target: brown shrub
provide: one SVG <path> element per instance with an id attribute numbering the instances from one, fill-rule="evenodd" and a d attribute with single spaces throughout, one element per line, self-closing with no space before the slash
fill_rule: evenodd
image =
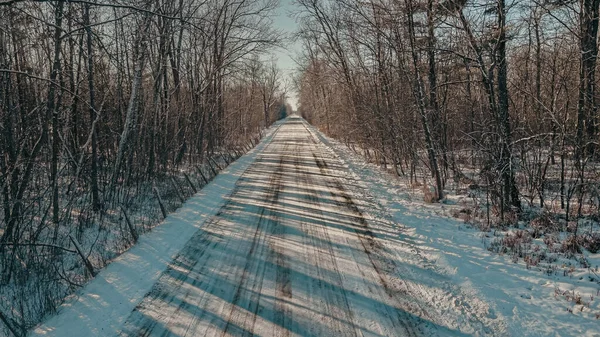
<path id="1" fill-rule="evenodd" d="M 572 235 L 571 235 L 564 241 L 562 243 L 560 250 L 561 252 L 570 257 L 572 257 L 576 254 L 580 254 L 581 250 L 580 245 L 576 236 Z"/>
<path id="2" fill-rule="evenodd" d="M 597 253 L 600 249 L 600 233 L 589 233 L 581 236 L 580 240 L 583 247 L 591 253 Z"/>
<path id="3" fill-rule="evenodd" d="M 430 187 L 428 184 L 424 184 L 422 187 L 423 194 L 424 196 L 423 198 L 426 203 L 434 203 L 437 199 L 437 197 L 435 191 L 434 193 L 435 189 Z"/>
<path id="4" fill-rule="evenodd" d="M 533 219 L 530 223 L 531 228 L 533 229 L 533 234 L 532 232 L 533 237 L 538 238 L 545 234 L 554 233 L 559 232 L 561 228 L 560 223 L 555 220 L 551 215 L 545 212 L 539 216 Z"/>

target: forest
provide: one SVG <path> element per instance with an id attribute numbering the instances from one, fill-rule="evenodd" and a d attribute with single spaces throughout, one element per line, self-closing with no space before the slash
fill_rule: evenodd
<path id="1" fill-rule="evenodd" d="M 298 80 L 300 111 L 306 119 L 370 160 L 410 180 L 413 186 L 422 186 L 424 197 L 429 202 L 444 201 L 446 189 L 473 196 L 475 206 L 460 211 L 470 219 L 485 228 L 513 226 L 520 221 L 537 225 L 536 233 L 568 231 L 572 233 L 564 249 L 579 252 L 582 245 L 594 252 L 600 248 L 600 235 L 596 226 L 600 214 L 598 100 L 596 71 L 598 51 L 598 20 L 599 2 L 594 0 L 570 1 L 527 0 L 523 1 L 438 1 L 434 0 L 368 1 L 341 0 L 337 1 L 298 0 L 299 39 L 303 44 L 302 72 Z"/>
<path id="2" fill-rule="evenodd" d="M 294 0 L 291 15 L 298 28 L 291 39 L 274 25 L 273 16 L 281 5 L 278 0 L 62 0 L 54 1 L 0 0 L 0 289 L 0 333 L 22 337 L 119 255 L 125 252 L 225 168 L 257 145 L 269 126 L 292 113 L 286 79 L 273 54 L 276 49 L 295 44 L 299 46 L 293 89 L 298 99 L 298 113 L 321 132 L 391 174 L 389 179 L 402 180 L 428 204 L 453 206 L 453 216 L 493 237 L 487 250 L 525 261 L 527 268 L 557 262 L 532 248 L 532 240 L 542 241 L 546 249 L 591 270 L 585 256 L 600 251 L 600 124 L 597 70 L 600 0 Z"/>
<path id="3" fill-rule="evenodd" d="M 223 166 L 241 155 L 256 143 L 263 129 L 286 112 L 285 95 L 280 73 L 267 52 L 281 43 L 281 33 L 272 27 L 270 17 L 278 2 L 270 0 L 234 1 L 230 0 L 150 1 L 0 1 L 0 189 L 0 326 L 18 336 L 22 336 L 48 312 L 52 312 L 64 297 L 79 287 L 99 269 L 128 247 L 215 175 Z"/>

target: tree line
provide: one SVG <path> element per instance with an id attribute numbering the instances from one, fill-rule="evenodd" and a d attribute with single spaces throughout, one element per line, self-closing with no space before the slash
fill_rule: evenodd
<path id="1" fill-rule="evenodd" d="M 395 169 L 398 174 L 433 187 L 432 201 L 442 200 L 449 186 L 466 186 L 485 193 L 495 223 L 502 225 L 513 223 L 535 208 L 563 217 L 567 222 L 598 215 L 600 206 L 598 187 L 598 109 L 596 80 L 599 0 L 566 1 L 530 0 L 518 1 L 496 0 L 475 1 L 457 0 L 298 0 L 300 29 L 297 37 L 303 45 L 302 72 L 298 79 L 300 110 L 304 116 L 325 131 L 381 164 Z"/>
<path id="2" fill-rule="evenodd" d="M 280 44 L 283 34 L 272 27 L 271 18 L 278 3 L 274 0 L 176 0 L 66 1 L 0 1 L 0 205 L 0 289 L 0 320 L 13 334 L 22 335 L 69 292 L 78 287 L 87 275 L 83 266 L 71 261 L 72 269 L 55 267 L 67 259 L 61 254 L 71 251 L 70 234 L 107 231 L 106 242 L 127 242 L 125 237 L 110 238 L 115 222 L 125 222 L 122 217 L 115 219 L 121 208 L 140 213 L 141 205 L 152 197 L 152 182 L 162 187 L 172 177 L 184 177 L 195 188 L 188 176 L 208 163 L 212 169 L 233 153 L 240 155 L 255 138 L 285 110 L 285 97 L 279 72 L 273 61 L 265 61 L 267 52 Z M 92 263 L 98 239 L 85 239 L 88 234 L 78 236 Z M 129 244 L 122 243 L 119 248 L 103 247 L 117 252 Z"/>

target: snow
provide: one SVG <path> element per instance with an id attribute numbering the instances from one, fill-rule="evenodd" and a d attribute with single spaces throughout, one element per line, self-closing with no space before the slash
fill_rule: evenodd
<path id="1" fill-rule="evenodd" d="M 513 263 L 509 256 L 492 253 L 486 249 L 485 244 L 493 234 L 474 229 L 455 219 L 443 216 L 446 205 L 429 205 L 410 193 L 408 186 L 388 173 L 373 165 L 364 163 L 364 159 L 350 151 L 346 146 L 320 134 L 321 140 L 333 148 L 335 153 L 345 162 L 368 192 L 368 198 L 374 199 L 380 206 L 380 216 L 391 216 L 393 221 L 401 228 L 401 234 L 431 266 L 436 272 L 446 274 L 456 286 L 454 297 L 462 294 L 468 298 L 479 298 L 489 305 L 487 317 L 499 321 L 497 333 L 512 336 L 600 336 L 600 288 L 597 281 L 599 272 L 600 254 L 591 254 L 587 256 L 592 269 L 574 268 L 573 272 L 566 276 L 561 273 L 549 275 L 537 268 L 528 269 L 524 263 Z M 582 303 L 578 304 L 572 298 L 580 294 Z"/>
<path id="2" fill-rule="evenodd" d="M 278 336 L 365 336 L 414 335 L 423 321 L 406 312 L 398 305 L 396 296 L 390 296 L 385 285 L 386 274 L 381 276 L 371 260 L 377 253 L 373 247 L 363 246 L 365 223 L 361 222 L 351 208 L 352 202 L 344 189 L 346 182 L 336 159 L 322 156 L 324 145 L 311 137 L 300 120 L 292 119 L 278 130 L 275 139 L 261 153 L 253 165 L 242 176 L 228 202 L 186 245 L 149 293 L 125 322 L 121 335 L 162 336 L 166 335 L 189 336 L 241 335 Z"/>
<path id="3" fill-rule="evenodd" d="M 219 173 L 217 177 L 194 196 L 181 208 L 168 216 L 162 224 L 149 233 L 140 237 L 138 244 L 117 258 L 104 269 L 79 292 L 69 297 L 54 316 L 48 319 L 31 332 L 29 336 L 112 336 L 117 334 L 123 323 L 136 306 L 150 290 L 175 256 L 198 230 L 206 220 L 214 216 L 224 203 L 226 198 L 232 191 L 241 174 L 253 163 L 257 155 L 269 142 L 280 122 L 272 127 L 259 145 Z"/>
<path id="4" fill-rule="evenodd" d="M 351 248 L 358 238 L 347 235 L 326 204 L 319 205 L 317 214 L 307 214 L 305 201 L 297 197 L 298 191 L 284 190 L 280 197 L 297 212 L 286 219 L 290 231 L 295 218 L 316 219 L 327 226 L 334 248 L 330 253 L 352 258 L 337 259 L 341 273 L 340 285 L 353 290 L 347 292 L 349 310 L 359 312 L 357 320 L 373 322 L 372 327 L 378 327 L 378 313 L 400 305 L 407 317 L 417 316 L 431 326 L 423 332 L 433 335 L 519 336 L 600 336 L 599 284 L 589 280 L 597 277 L 600 254 L 587 256 L 595 270 L 574 269 L 567 276 L 545 273 L 536 268 L 528 269 L 524 263 L 513 263 L 509 256 L 492 253 L 485 248 L 492 234 L 476 230 L 455 219 L 444 216 L 443 204 L 429 205 L 412 195 L 405 184 L 354 154 L 343 145 L 308 127 L 311 133 L 325 144 L 317 144 L 322 157 L 342 166 L 328 169 L 330 173 L 340 174 L 335 179 L 348 181 L 348 195 L 369 224 L 369 231 L 383 247 L 377 251 L 382 260 Z M 169 273 L 164 273 L 169 265 L 177 271 L 171 262 L 206 224 L 208 219 L 215 217 L 235 191 L 236 183 L 271 141 L 278 123 L 257 147 L 224 170 L 208 185 L 151 232 L 141 237 L 138 244 L 111 263 L 81 290 L 62 305 L 58 313 L 33 330 L 30 336 L 111 336 L 119 334 L 131 313 L 143 302 L 147 310 L 158 308 L 146 297 L 161 279 L 169 280 Z M 289 260 L 283 269 L 290 270 L 289 278 L 300 278 L 315 272 L 314 263 L 307 263 L 300 236 L 288 235 L 287 249 L 282 242 L 273 242 L 270 249 Z M 362 279 L 364 270 L 354 267 L 357 263 L 363 266 L 372 265 L 384 269 L 386 288 L 405 293 L 394 303 L 391 295 L 378 307 L 365 306 L 373 290 Z M 226 281 L 202 300 L 210 304 L 214 315 L 223 310 L 237 313 L 239 322 L 233 324 L 239 329 L 245 328 L 247 312 L 232 305 L 230 292 L 216 297 L 217 290 L 230 291 Z M 294 297 L 281 307 L 305 311 L 306 318 L 325 309 L 318 307 L 302 307 L 302 297 Z M 256 331 L 263 335 L 272 334 L 278 326 L 260 314 Z M 314 276 L 315 284 L 304 284 L 306 294 L 318 293 L 320 283 L 327 274 Z M 245 208 L 265 208 L 271 217 L 284 210 L 258 202 Z M 299 322 L 294 323 L 292 330 L 314 333 L 313 329 L 325 328 L 326 322 L 315 321 L 307 330 L 300 330 Z M 235 236 L 244 234 L 224 221 L 220 230 L 227 235 Z M 314 195 L 327 195 L 329 186 L 314 184 Z M 263 178 L 260 174 L 251 173 L 246 184 L 251 185 Z M 195 296 L 202 295 L 184 283 L 181 289 Z M 275 289 L 273 277 L 265 279 L 265 289 Z M 237 260 L 238 265 L 228 266 L 226 270 L 238 270 L 245 260 Z M 237 277 L 238 273 L 218 275 L 224 280 Z M 316 243 L 323 241 L 317 234 L 301 238 L 310 238 Z M 280 296 L 273 291 L 264 297 L 276 299 Z M 330 199 L 333 203 L 344 201 L 340 196 Z M 337 217 L 352 218 L 351 214 L 338 213 Z M 390 335 L 391 330 L 380 330 L 381 335 Z M 264 273 L 276 275 L 275 271 L 267 268 Z M 325 256 L 323 261 L 335 262 L 332 257 Z M 243 247 L 235 247 L 234 252 L 243 252 Z M 166 314 L 162 311 L 156 311 L 156 317 Z"/>

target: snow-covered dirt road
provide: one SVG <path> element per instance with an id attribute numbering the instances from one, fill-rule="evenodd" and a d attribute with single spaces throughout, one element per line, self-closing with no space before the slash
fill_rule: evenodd
<path id="1" fill-rule="evenodd" d="M 103 336 L 108 335 L 137 336 L 374 336 L 467 335 L 502 335 L 502 322 L 487 311 L 486 303 L 464 295 L 442 275 L 429 268 L 411 243 L 402 239 L 402 227 L 382 218 L 369 216 L 369 209 L 375 206 L 362 194 L 364 189 L 344 164 L 302 119 L 291 117 L 279 125 L 240 174 L 232 190 L 223 198 L 215 214 L 202 222 L 173 258 L 144 292 L 145 296 L 132 295 L 125 289 L 119 290 L 120 301 L 112 299 L 89 303 L 107 291 L 101 286 L 94 293 L 94 281 L 65 309 L 33 332 L 37 335 L 54 335 Z M 119 289 L 120 284 L 133 281 L 119 281 L 120 271 L 114 267 L 112 271 L 100 273 L 97 278 Z M 121 257 L 133 266 L 137 259 L 125 255 L 137 253 L 134 249 Z M 193 204 L 184 206 L 181 212 L 193 210 Z"/>

